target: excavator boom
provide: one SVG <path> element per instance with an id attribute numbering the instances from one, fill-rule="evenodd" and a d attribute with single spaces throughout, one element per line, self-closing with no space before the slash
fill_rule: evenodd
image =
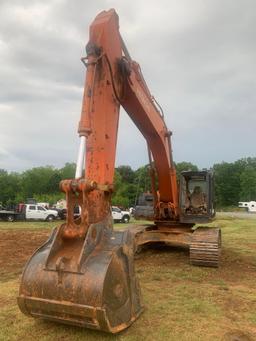
<path id="1" fill-rule="evenodd" d="M 86 137 L 86 150 L 85 175 L 86 179 L 92 179 L 101 184 L 112 184 L 113 182 L 118 124 L 120 104 L 124 108 L 145 138 L 153 157 L 159 184 L 159 203 L 163 202 L 170 212 L 170 216 L 174 219 L 178 217 L 178 192 L 175 168 L 173 164 L 170 138 L 171 133 L 167 128 L 162 115 L 156 105 L 145 82 L 138 64 L 132 60 L 119 32 L 118 16 L 114 10 L 99 14 L 93 22 L 90 28 L 90 38 L 86 48 L 87 56 L 85 64 L 87 68 L 82 112 L 79 127 L 79 134 Z"/>

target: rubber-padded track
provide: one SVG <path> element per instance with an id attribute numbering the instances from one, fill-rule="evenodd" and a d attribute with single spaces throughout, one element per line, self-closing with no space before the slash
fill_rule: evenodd
<path id="1" fill-rule="evenodd" d="M 218 267 L 220 258 L 221 250 L 221 232 L 219 228 L 198 227 L 193 234 L 193 237 L 190 246 L 190 262 L 192 265 L 212 267 Z"/>

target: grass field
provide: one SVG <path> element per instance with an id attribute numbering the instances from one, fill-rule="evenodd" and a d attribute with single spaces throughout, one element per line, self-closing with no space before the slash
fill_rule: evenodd
<path id="1" fill-rule="evenodd" d="M 230 340 L 235 341 L 256 340 L 256 220 L 234 219 L 226 217 L 216 220 L 214 224 L 222 227 L 223 243 L 223 250 L 221 266 L 217 269 L 193 267 L 189 265 L 188 251 L 170 248 L 160 249 L 149 249 L 138 255 L 135 262 L 137 275 L 139 277 L 146 309 L 139 319 L 126 331 L 114 336 L 103 333 L 33 319 L 23 315 L 19 312 L 16 302 L 21 271 L 24 263 L 31 253 L 37 247 L 46 239 L 55 223 L 4 223 L 0 222 L 0 341 L 19 340 L 40 340 L 44 341 L 81 340 L 173 340 L 185 341 L 210 340 Z"/>

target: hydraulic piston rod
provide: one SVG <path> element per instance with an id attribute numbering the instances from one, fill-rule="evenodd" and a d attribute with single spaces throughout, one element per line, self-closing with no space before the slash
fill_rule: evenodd
<path id="1" fill-rule="evenodd" d="M 80 143 L 79 148 L 77 161 L 76 165 L 76 169 L 75 178 L 77 179 L 82 177 L 82 174 L 84 166 L 84 160 L 85 150 L 86 138 L 85 136 L 81 136 L 80 139 Z"/>

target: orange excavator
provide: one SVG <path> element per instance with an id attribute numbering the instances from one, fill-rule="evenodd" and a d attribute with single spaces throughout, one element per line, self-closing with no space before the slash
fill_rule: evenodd
<path id="1" fill-rule="evenodd" d="M 90 26 L 89 42 L 86 47 L 87 56 L 81 59 L 87 68 L 81 116 L 79 127 L 80 144 L 75 179 L 63 180 L 60 184 L 60 189 L 66 194 L 67 206 L 66 222 L 54 230 L 48 240 L 35 252 L 26 265 L 23 272 L 18 300 L 18 304 L 22 312 L 28 315 L 79 326 L 115 333 L 127 328 L 143 311 L 143 306 L 139 284 L 134 271 L 134 253 L 143 245 L 158 242 L 187 247 L 190 251 L 190 262 L 195 265 L 218 266 L 220 251 L 220 229 L 205 227 L 193 228 L 194 224 L 209 222 L 214 215 L 212 174 L 208 171 L 190 172 L 183 172 L 178 184 L 172 156 L 171 139 L 171 132 L 167 129 L 161 109 L 151 94 L 142 75 L 140 67 L 131 57 L 120 35 L 118 16 L 114 9 L 100 13 Z M 111 196 L 113 192 L 113 181 L 120 105 L 124 108 L 147 141 L 151 169 L 152 195 L 141 199 L 136 209 L 137 217 L 154 218 L 154 224 L 140 226 L 135 225 L 123 231 L 114 230 L 111 214 Z M 81 216 L 75 219 L 73 212 L 76 205 L 81 207 Z"/>

